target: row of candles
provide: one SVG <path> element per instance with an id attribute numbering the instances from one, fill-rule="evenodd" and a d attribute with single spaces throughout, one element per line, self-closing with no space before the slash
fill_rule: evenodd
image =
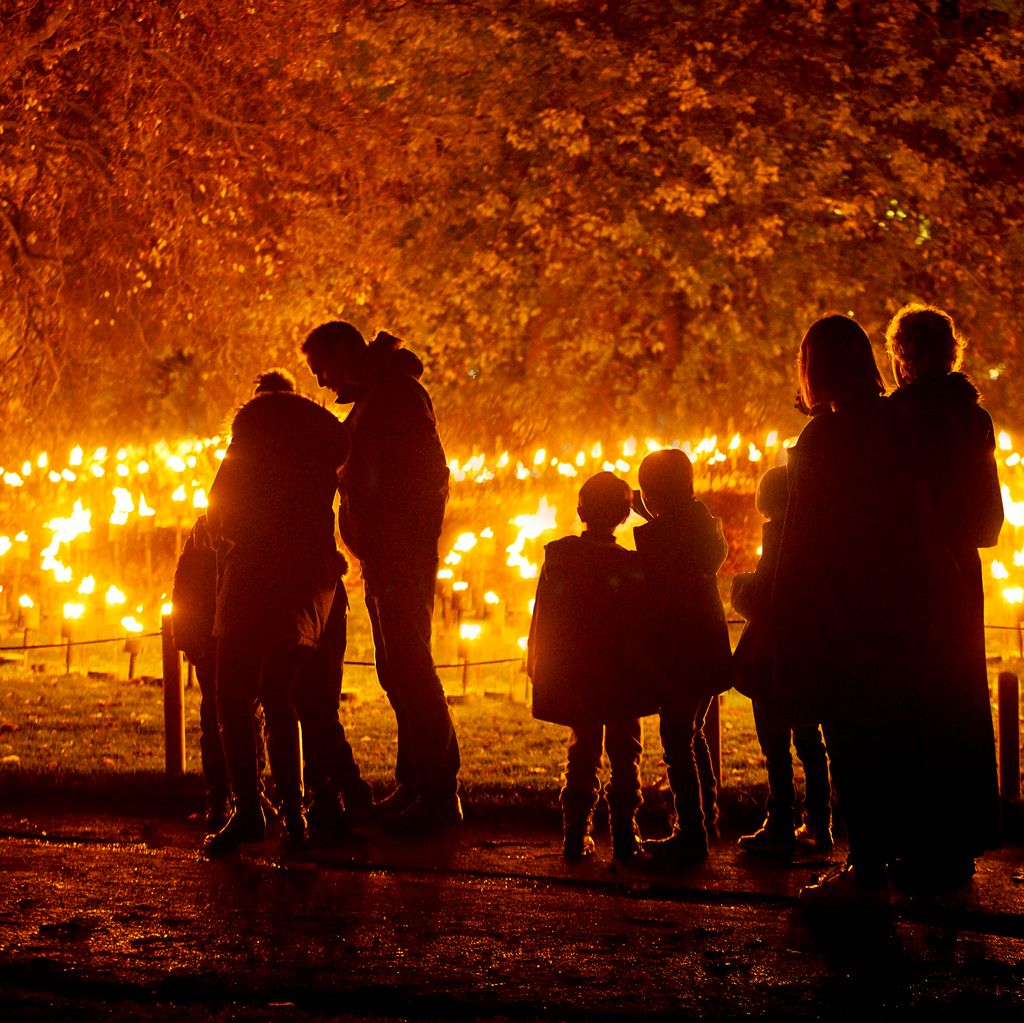
<path id="1" fill-rule="evenodd" d="M 0 471 L 0 621 L 15 622 L 25 646 L 44 620 L 59 616 L 64 638 L 118 628 L 128 639 L 154 628 L 170 609 L 168 602 L 173 563 L 154 565 L 152 573 L 139 575 L 140 552 L 152 553 L 144 538 L 160 531 L 172 531 L 167 553 L 178 551 L 185 531 L 206 506 L 207 492 L 226 449 L 227 439 L 218 437 L 87 452 L 76 445 L 62 461 L 44 452 Z M 576 493 L 581 482 L 596 471 L 613 471 L 632 482 L 644 454 L 670 445 L 683 449 L 694 462 L 698 492 L 713 506 L 717 494 L 752 495 L 759 474 L 771 465 L 782 463 L 793 440 L 771 430 L 757 437 L 705 435 L 697 439 L 631 438 L 615 444 L 596 442 L 577 448 L 540 448 L 527 455 L 473 452 L 450 459 L 452 490 L 438 576 L 439 642 L 454 644 L 462 661 L 472 647 L 497 655 L 523 649 L 544 542 L 575 529 Z M 998 433 L 997 452 L 1007 524 L 998 548 L 986 553 L 989 607 L 1003 607 L 1002 625 L 1019 625 L 1024 603 L 1024 548 L 1019 539 L 1024 520 L 1024 468 L 1009 432 Z M 734 571 L 751 569 L 756 552 L 756 537 L 750 536 L 730 565 Z M 133 570 L 138 580 L 134 589 L 123 578 Z M 101 578 L 104 569 L 119 578 Z M 619 535 L 629 545 L 629 529 Z"/>

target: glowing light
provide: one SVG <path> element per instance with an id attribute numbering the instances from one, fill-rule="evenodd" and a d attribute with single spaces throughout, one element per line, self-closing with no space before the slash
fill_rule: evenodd
<path id="1" fill-rule="evenodd" d="M 528 645 L 528 637 L 522 636 L 517 639 L 517 644 L 521 651 L 526 652 Z"/>
<path id="2" fill-rule="evenodd" d="M 137 464 L 136 469 L 137 474 L 142 475 L 147 474 L 150 470 L 150 466 L 148 462 L 143 460 Z"/>
<path id="3" fill-rule="evenodd" d="M 447 565 L 458 565 L 462 560 L 462 555 L 455 551 L 451 551 L 445 558 L 443 562 Z"/>
<path id="4" fill-rule="evenodd" d="M 734 434 L 729 443 L 728 448 L 731 451 L 735 451 L 740 447 L 741 441 L 740 434 Z"/>
<path id="5" fill-rule="evenodd" d="M 1007 467 L 1014 467 L 1020 463 L 1021 457 L 1019 453 L 1014 452 L 1006 458 L 1005 463 Z"/>
<path id="6" fill-rule="evenodd" d="M 177 455 L 172 455 L 167 460 L 167 465 L 172 471 L 180 473 L 185 472 L 187 468 L 185 461 Z"/>
<path id="7" fill-rule="evenodd" d="M 125 616 L 120 621 L 121 626 L 129 633 L 141 633 L 143 630 L 143 625 L 133 616 Z"/>
<path id="8" fill-rule="evenodd" d="M 993 578 L 1000 580 L 1005 580 L 1009 578 L 1009 573 L 1002 561 L 994 560 L 991 564 L 990 568 Z"/>
<path id="9" fill-rule="evenodd" d="M 576 467 L 570 463 L 559 462 L 558 467 L 558 474 L 568 477 L 576 477 L 578 474 Z"/>
<path id="10" fill-rule="evenodd" d="M 22 594 L 19 598 L 18 603 L 21 608 L 28 609 L 34 607 L 34 603 L 31 597 L 26 594 Z"/>
<path id="11" fill-rule="evenodd" d="M 631 458 L 636 454 L 637 448 L 637 442 L 635 437 L 628 437 L 622 446 L 622 454 L 627 458 Z"/>
<path id="12" fill-rule="evenodd" d="M 615 467 L 617 469 L 623 473 L 630 473 L 631 468 L 630 464 L 623 459 L 616 460 Z"/>
<path id="13" fill-rule="evenodd" d="M 0 557 L 5 555 L 13 548 L 13 544 L 9 537 L 5 536 L 0 536 Z"/>
<path id="14" fill-rule="evenodd" d="M 32 470 L 32 463 L 27 460 L 22 464 L 21 474 L 26 477 L 29 476 Z"/>
<path id="15" fill-rule="evenodd" d="M 601 459 L 603 456 L 603 448 L 600 442 L 594 444 L 593 448 L 591 450 L 591 457 L 594 459 Z"/>
<path id="16" fill-rule="evenodd" d="M 478 541 L 476 535 L 470 531 L 459 535 L 453 545 L 453 550 L 465 553 L 471 550 L 476 546 Z"/>
<path id="17" fill-rule="evenodd" d="M 536 452 L 532 463 L 536 466 L 542 466 L 546 460 L 547 456 L 546 449 L 542 448 Z"/>
<path id="18" fill-rule="evenodd" d="M 61 474 L 55 471 L 56 470 L 51 470 L 48 474 L 49 481 L 55 484 L 60 482 L 62 478 Z"/>
<path id="19" fill-rule="evenodd" d="M 155 516 L 155 510 L 147 504 L 144 495 L 140 494 L 138 506 L 138 513 L 140 517 L 151 517 Z"/>
<path id="20" fill-rule="evenodd" d="M 509 463 L 510 459 L 509 455 L 507 451 L 504 451 L 498 460 L 497 464 L 498 468 L 502 468 L 506 467 Z"/>
<path id="21" fill-rule="evenodd" d="M 84 577 L 77 589 L 77 593 L 84 595 L 92 594 L 95 590 L 95 579 L 93 575 L 89 575 Z"/>
<path id="22" fill-rule="evenodd" d="M 105 597 L 106 603 L 113 606 L 126 603 L 126 595 L 117 586 L 112 584 L 106 592 Z"/>
<path id="23" fill-rule="evenodd" d="M 762 452 L 751 442 L 748 447 L 748 457 L 749 461 L 754 463 L 759 462 L 762 458 Z"/>
<path id="24" fill-rule="evenodd" d="M 120 463 L 116 465 L 115 471 L 117 476 L 123 478 L 128 478 L 130 470 L 127 465 Z"/>
<path id="25" fill-rule="evenodd" d="M 454 574 L 452 568 L 442 568 L 437 573 L 437 578 L 443 580 L 453 579 Z"/>
<path id="26" fill-rule="evenodd" d="M 771 448 L 777 446 L 778 442 L 778 431 L 772 430 L 767 434 L 765 442 L 765 448 Z"/>
<path id="27" fill-rule="evenodd" d="M 124 488 L 117 487 L 113 489 L 113 495 L 115 499 L 115 506 L 113 511 L 110 516 L 109 521 L 111 525 L 125 525 L 129 515 L 135 508 L 135 504 L 129 491 Z"/>
<path id="28" fill-rule="evenodd" d="M 1019 586 L 1006 588 L 1002 592 L 1002 596 L 1007 603 L 1013 605 L 1020 605 L 1024 604 L 1024 587 Z"/>
<path id="29" fill-rule="evenodd" d="M 459 630 L 460 638 L 466 641 L 472 641 L 478 639 L 482 631 L 482 625 L 477 623 L 464 622 L 460 624 Z"/>
<path id="30" fill-rule="evenodd" d="M 44 451 L 37 457 L 36 464 L 38 468 L 43 469 L 47 468 L 49 461 L 48 454 Z"/>
<path id="31" fill-rule="evenodd" d="M 1009 434 L 1005 430 L 1000 430 L 997 436 L 997 444 L 1000 450 L 1005 451 L 1011 451 L 1013 448 L 1012 440 Z"/>
<path id="32" fill-rule="evenodd" d="M 65 619 L 70 620 L 75 620 L 79 619 L 84 615 L 85 609 L 85 605 L 77 602 L 71 602 L 63 604 L 63 614 Z"/>
<path id="33" fill-rule="evenodd" d="M 467 590 L 469 586 L 468 582 L 464 581 L 458 581 L 453 584 L 453 591 L 458 592 L 463 592 Z"/>
<path id="34" fill-rule="evenodd" d="M 487 591 L 484 596 L 484 601 L 488 604 L 493 606 L 500 603 L 500 597 L 493 591 Z"/>
<path id="35" fill-rule="evenodd" d="M 91 532 L 91 511 L 84 509 L 81 500 L 75 500 L 71 516 L 66 518 L 55 518 L 45 522 L 45 527 L 53 531 L 54 535 L 53 539 L 57 545 L 69 542 L 82 533 Z"/>
<path id="36" fill-rule="evenodd" d="M 1005 483 L 1001 487 L 1005 518 L 1012 526 L 1017 527 L 1024 526 L 1024 501 L 1020 502 L 1015 502 L 1011 497 L 1009 488 Z"/>
<path id="37" fill-rule="evenodd" d="M 494 532 L 490 527 L 486 527 L 481 531 L 480 536 L 482 538 L 489 539 L 494 537 Z"/>
<path id="38" fill-rule="evenodd" d="M 6 471 L 3 476 L 4 481 L 8 486 L 17 487 L 21 487 L 23 484 L 23 478 L 16 473 L 11 471 Z"/>
<path id="39" fill-rule="evenodd" d="M 164 617 L 171 615 L 173 611 L 173 603 L 169 601 L 165 601 L 165 602 L 161 604 L 161 615 Z"/>
<path id="40" fill-rule="evenodd" d="M 208 507 L 208 498 L 206 492 L 202 487 L 198 487 L 194 492 L 192 498 L 192 506 L 196 509 L 204 509 Z"/>
<path id="41" fill-rule="evenodd" d="M 83 462 L 83 450 L 80 446 L 76 446 L 70 451 L 68 462 L 69 466 L 81 466 Z"/>
<path id="42" fill-rule="evenodd" d="M 177 502 L 184 502 L 187 498 L 187 493 L 184 485 L 181 485 L 174 490 L 171 496 L 172 501 Z"/>
<path id="43" fill-rule="evenodd" d="M 90 471 L 95 478 L 102 478 L 105 474 L 105 470 L 100 464 L 94 464 L 90 466 Z"/>

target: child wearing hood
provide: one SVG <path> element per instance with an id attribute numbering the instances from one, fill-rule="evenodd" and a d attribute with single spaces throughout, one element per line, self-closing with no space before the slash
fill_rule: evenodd
<path id="1" fill-rule="evenodd" d="M 599 771 L 604 751 L 611 762 L 611 781 L 604 791 L 609 807 L 614 858 L 626 862 L 642 849 L 635 815 L 642 802 L 640 776 L 642 738 L 640 717 L 656 710 L 649 663 L 641 637 L 643 585 L 637 554 L 616 544 L 615 531 L 631 513 L 631 491 L 627 483 L 608 471 L 589 478 L 579 491 L 578 514 L 584 525 L 583 534 L 564 537 L 547 545 L 537 590 L 528 646 L 528 671 L 534 687 L 533 717 L 569 726 L 565 783 L 560 795 L 563 814 L 565 858 L 578 859 L 593 853 L 592 816 L 602 793 Z"/>

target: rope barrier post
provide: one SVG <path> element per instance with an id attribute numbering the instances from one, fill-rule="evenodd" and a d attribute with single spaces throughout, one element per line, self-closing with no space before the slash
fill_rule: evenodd
<path id="1" fill-rule="evenodd" d="M 161 625 L 165 746 L 165 772 L 170 777 L 179 777 L 185 773 L 185 738 L 183 696 L 183 684 L 180 655 L 174 644 L 170 615 L 163 615 Z"/>
<path id="2" fill-rule="evenodd" d="M 720 710 L 721 696 L 717 694 L 712 697 L 706 717 L 704 727 L 704 732 L 709 751 L 713 773 L 720 789 L 722 784 L 721 767 L 721 727 Z"/>
<path id="3" fill-rule="evenodd" d="M 999 770 L 1000 790 L 1003 800 L 1019 800 L 1021 796 L 1020 719 L 1019 692 L 1019 683 L 1017 675 L 1011 672 L 1006 671 L 999 674 L 997 700 L 999 744 Z"/>

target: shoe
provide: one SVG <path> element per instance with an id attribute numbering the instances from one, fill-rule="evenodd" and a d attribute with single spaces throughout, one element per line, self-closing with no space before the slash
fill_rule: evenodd
<path id="1" fill-rule="evenodd" d="M 709 855 L 708 842 L 704 837 L 685 832 L 676 826 L 668 837 L 660 839 L 649 839 L 644 842 L 644 858 L 654 866 L 680 867 L 706 861 Z"/>
<path id="2" fill-rule="evenodd" d="M 797 844 L 821 853 L 831 853 L 834 849 L 834 841 L 830 824 L 825 824 L 818 826 L 805 822 L 797 828 L 794 837 Z"/>
<path id="3" fill-rule="evenodd" d="M 613 858 L 619 862 L 631 862 L 643 852 L 643 841 L 639 827 L 634 816 L 626 819 L 617 821 L 613 818 L 611 829 L 612 838 Z"/>
<path id="4" fill-rule="evenodd" d="M 796 841 L 793 831 L 778 827 L 766 821 L 764 825 L 754 833 L 742 836 L 736 842 L 741 851 L 764 858 L 785 861 L 792 859 L 795 849 Z"/>
<path id="5" fill-rule="evenodd" d="M 220 831 L 227 823 L 231 815 L 230 806 L 227 800 L 208 801 L 204 817 L 205 833 L 211 835 Z"/>
<path id="6" fill-rule="evenodd" d="M 563 832 L 563 857 L 569 860 L 581 860 L 594 853 L 596 847 L 591 832 L 591 825 L 589 821 L 584 825 L 565 825 Z"/>
<path id="7" fill-rule="evenodd" d="M 226 855 L 235 852 L 244 844 L 260 842 L 264 841 L 266 836 L 266 819 L 260 807 L 247 811 L 235 810 L 220 830 L 206 836 L 203 846 L 205 853 L 210 856 Z"/>
<path id="8" fill-rule="evenodd" d="M 407 833 L 434 833 L 460 825 L 463 821 L 463 812 L 459 796 L 455 793 L 442 797 L 420 795 L 395 817 L 385 820 L 385 826 L 392 831 Z"/>
<path id="9" fill-rule="evenodd" d="M 370 786 L 364 779 L 360 778 L 351 784 L 344 786 L 343 796 L 344 810 L 349 828 L 356 828 L 366 823 L 372 819 L 375 813 L 375 806 Z"/>
<path id="10" fill-rule="evenodd" d="M 347 814 L 342 808 L 338 794 L 321 794 L 314 797 L 307 808 L 306 815 L 309 830 L 314 837 L 328 841 L 349 835 L 351 827 Z"/>
<path id="11" fill-rule="evenodd" d="M 861 870 L 847 862 L 822 875 L 815 884 L 802 888 L 799 895 L 800 907 L 809 910 L 832 910 L 866 912 L 883 912 L 889 908 L 889 892 L 884 872 L 878 871 L 868 872 Z"/>
<path id="12" fill-rule="evenodd" d="M 310 835 L 307 819 L 301 807 L 282 808 L 281 818 L 284 834 L 283 838 L 285 855 L 293 855 L 304 852 L 310 844 Z"/>
<path id="13" fill-rule="evenodd" d="M 380 801 L 373 804 L 374 815 L 383 821 L 396 818 L 410 806 L 416 799 L 416 794 L 411 787 L 400 783 L 390 794 Z"/>

